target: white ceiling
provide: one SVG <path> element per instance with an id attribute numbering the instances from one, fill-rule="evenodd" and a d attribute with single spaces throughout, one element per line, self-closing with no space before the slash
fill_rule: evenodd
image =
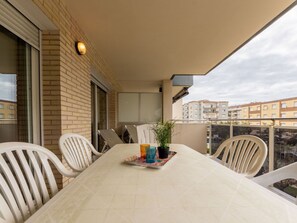
<path id="1" fill-rule="evenodd" d="M 201 0 L 90 0 L 86 1 L 78 0 L 63 0 L 66 6 L 95 47 L 113 71 L 117 80 L 125 86 L 132 80 L 134 85 L 138 82 L 157 83 L 164 79 L 169 79 L 174 74 L 204 74 L 209 71 L 277 16 L 294 2 L 293 0 Z"/>

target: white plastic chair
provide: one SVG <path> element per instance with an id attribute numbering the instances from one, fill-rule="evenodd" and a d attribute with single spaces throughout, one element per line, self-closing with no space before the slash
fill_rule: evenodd
<path id="1" fill-rule="evenodd" d="M 249 178 L 253 177 L 258 173 L 262 166 L 266 158 L 267 154 L 267 146 L 263 140 L 255 136 L 249 135 L 239 135 L 241 136 L 236 136 L 228 139 L 221 144 L 216 152 L 210 158 L 217 160 L 220 155 L 223 154 L 222 160 L 220 160 L 221 163 L 234 171 L 243 175 Z"/>
<path id="2" fill-rule="evenodd" d="M 268 189 L 270 189 L 281 196 L 291 201 L 296 204 L 297 204 L 297 198 L 294 198 L 284 192 L 281 191 L 276 188 L 273 187 L 273 184 L 283 180 L 289 179 L 293 179 L 297 180 L 297 162 L 291 164 L 278 169 L 273 171 L 254 178 L 253 177 L 253 181 Z"/>
<path id="3" fill-rule="evenodd" d="M 71 133 L 67 133 L 67 134 L 62 135 L 59 140 L 59 147 L 67 163 L 74 171 L 81 172 L 84 170 L 93 163 L 93 160 L 96 159 L 102 155 L 102 153 L 99 153 L 88 140 L 84 137 L 78 134 Z M 93 156 L 94 153 L 94 158 Z"/>
<path id="4" fill-rule="evenodd" d="M 152 124 L 142 124 L 144 125 L 139 125 L 136 127 L 137 129 L 138 143 L 142 144 L 146 143 L 147 144 L 153 143 L 157 143 L 155 135 L 152 129 L 154 125 Z"/>
<path id="5" fill-rule="evenodd" d="M 52 170 L 50 166 L 50 161 L 61 174 L 67 177 L 75 177 L 79 174 L 66 169 L 54 153 L 40 146 L 28 143 L 12 142 L 0 144 L 0 196 L 1 211 L 2 216 L 6 222 L 23 222 L 33 214 L 58 192 L 58 187 Z"/>
<path id="6" fill-rule="evenodd" d="M 130 144 L 133 140 L 133 143 L 138 143 L 137 131 L 137 127 L 134 125 L 125 125 L 125 129 L 126 129 L 129 135 L 129 142 Z"/>
<path id="7" fill-rule="evenodd" d="M 104 145 L 102 149 L 102 152 L 104 152 L 108 149 L 106 148 L 111 148 L 117 144 L 122 144 L 123 142 L 113 129 L 106 129 L 102 130 L 98 130 L 98 134 L 102 137 L 104 141 Z"/>

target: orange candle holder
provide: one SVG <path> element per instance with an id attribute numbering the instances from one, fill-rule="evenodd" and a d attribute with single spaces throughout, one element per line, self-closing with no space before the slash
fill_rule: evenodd
<path id="1" fill-rule="evenodd" d="M 140 151 L 141 159 L 146 159 L 146 149 L 150 147 L 150 144 L 140 144 Z"/>

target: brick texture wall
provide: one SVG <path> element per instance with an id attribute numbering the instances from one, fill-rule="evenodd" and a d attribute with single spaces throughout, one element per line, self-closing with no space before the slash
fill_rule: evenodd
<path id="1" fill-rule="evenodd" d="M 42 31 L 42 59 L 43 81 L 44 135 L 44 141 L 45 147 L 51 150 L 62 159 L 58 146 L 58 140 L 61 135 L 68 132 L 77 133 L 91 139 L 91 91 L 90 87 L 91 75 L 91 70 L 101 75 L 100 79 L 102 79 L 105 84 L 110 87 L 110 92 L 108 92 L 109 116 L 109 127 L 116 128 L 116 100 L 117 92 L 120 88 L 117 82 L 112 78 L 113 76 L 100 54 L 94 50 L 94 48 L 77 23 L 60 0 L 45 1 L 43 0 L 33 0 L 34 2 L 58 28 L 54 31 Z M 79 40 L 85 41 L 87 49 L 87 55 L 79 56 L 76 52 L 74 43 Z M 68 183 L 68 179 L 60 177 L 57 173 L 57 180 L 60 188 Z"/>

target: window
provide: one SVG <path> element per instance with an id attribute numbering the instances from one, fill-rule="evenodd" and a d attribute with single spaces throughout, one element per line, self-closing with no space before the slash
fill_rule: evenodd
<path id="1" fill-rule="evenodd" d="M 257 115 L 257 118 L 261 118 L 260 115 Z"/>
<path id="2" fill-rule="evenodd" d="M 294 101 L 294 107 L 297 107 L 297 101 Z"/>
<path id="3" fill-rule="evenodd" d="M 274 118 L 276 118 L 276 114 L 274 112 L 271 117 Z"/>
<path id="4" fill-rule="evenodd" d="M 282 102 L 284 103 L 281 103 L 281 108 L 287 108 L 287 107 L 286 103 Z"/>
<path id="5" fill-rule="evenodd" d="M 2 113 L 0 113 L 0 119 L 4 119 L 4 114 Z"/>
<path id="6" fill-rule="evenodd" d="M 281 118 L 286 118 L 286 113 L 281 113 Z"/>
<path id="7" fill-rule="evenodd" d="M 277 105 L 276 107 L 276 104 L 272 104 L 272 109 L 276 109 Z"/>
<path id="8" fill-rule="evenodd" d="M 280 122 L 280 126 L 286 126 L 286 123 L 282 122 L 281 124 Z"/>
<path id="9" fill-rule="evenodd" d="M 14 119 L 15 118 L 14 114 L 10 114 L 9 117 L 10 119 Z"/>
<path id="10" fill-rule="evenodd" d="M 253 111 L 254 110 L 252 106 L 250 109 L 250 111 Z"/>
<path id="11" fill-rule="evenodd" d="M 13 105 L 9 105 L 9 109 L 12 110 L 14 110 L 14 106 Z"/>
<path id="12" fill-rule="evenodd" d="M 257 106 L 257 110 L 259 111 L 260 110 L 260 106 Z"/>
<path id="13" fill-rule="evenodd" d="M 263 108 L 263 110 L 268 110 L 268 106 L 266 105 L 264 105 Z"/>
<path id="14" fill-rule="evenodd" d="M 263 118 L 267 118 L 268 117 L 266 113 L 265 115 L 264 113 Z"/>
<path id="15" fill-rule="evenodd" d="M 4 105 L 2 104 L 0 104 L 0 109 L 3 109 L 4 107 Z"/>
<path id="16" fill-rule="evenodd" d="M 294 112 L 294 117 L 297 117 L 297 112 Z"/>
<path id="17" fill-rule="evenodd" d="M 293 123 L 293 126 L 297 126 L 297 123 Z"/>

